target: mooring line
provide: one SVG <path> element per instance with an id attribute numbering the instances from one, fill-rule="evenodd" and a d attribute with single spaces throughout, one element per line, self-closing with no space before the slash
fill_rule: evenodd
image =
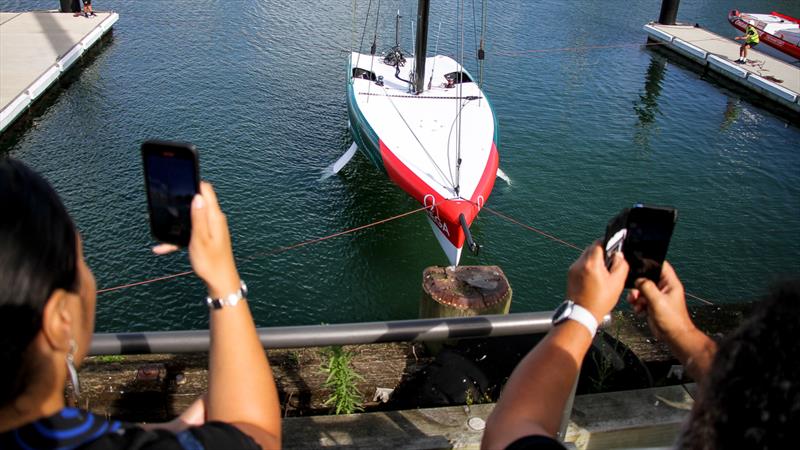
<path id="1" fill-rule="evenodd" d="M 400 214 L 386 218 L 364 225 L 359 226 L 321 237 L 311 239 L 287 246 L 280 247 L 267 251 L 254 254 L 242 259 L 242 264 L 257 258 L 281 253 L 349 234 L 386 223 L 395 220 L 429 209 L 429 207 L 423 206 L 422 207 Z M 195 272 L 192 270 L 182 272 L 112 287 L 97 290 L 97 294 L 120 290 L 136 286 L 144 285 L 185 276 Z"/>
<path id="2" fill-rule="evenodd" d="M 501 213 L 492 209 L 487 206 L 482 207 L 489 212 L 508 221 L 516 224 L 531 231 L 535 232 L 552 240 L 579 251 L 584 251 L 581 247 L 571 243 L 563 240 L 553 235 L 521 222 L 508 216 Z"/>
<path id="3" fill-rule="evenodd" d="M 553 235 L 526 224 L 490 208 L 487 205 L 482 208 L 490 213 L 524 228 L 537 233 L 547 238 L 579 251 L 583 252 L 583 249 L 576 245 L 561 239 Z M 714 305 L 714 303 L 710 301 L 688 292 L 684 290 L 685 296 L 695 299 L 708 305 Z"/>

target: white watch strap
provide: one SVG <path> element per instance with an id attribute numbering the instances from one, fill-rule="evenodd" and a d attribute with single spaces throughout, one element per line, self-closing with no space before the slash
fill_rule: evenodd
<path id="1" fill-rule="evenodd" d="M 572 311 L 568 317 L 568 319 L 574 320 L 585 326 L 590 333 L 593 338 L 598 327 L 598 323 L 596 319 L 591 312 L 589 312 L 586 308 L 574 303 Z"/>

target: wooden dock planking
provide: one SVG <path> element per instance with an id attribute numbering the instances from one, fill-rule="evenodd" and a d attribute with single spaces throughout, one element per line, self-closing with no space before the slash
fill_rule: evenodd
<path id="1" fill-rule="evenodd" d="M 664 44 L 664 46 L 751 90 L 771 99 L 800 114 L 800 68 L 753 49 L 748 50 L 748 63 L 739 64 L 734 61 L 739 57 L 740 42 L 716 34 L 702 28 L 689 25 L 665 25 L 650 23 L 643 27 L 651 38 Z"/>
<path id="2" fill-rule="evenodd" d="M 39 97 L 91 47 L 119 20 L 119 14 L 112 12 L 96 12 L 97 16 L 92 18 L 74 17 L 72 13 L 62 13 L 51 11 L 38 11 L 34 12 L 0 12 L 0 133 L 4 130 Z"/>

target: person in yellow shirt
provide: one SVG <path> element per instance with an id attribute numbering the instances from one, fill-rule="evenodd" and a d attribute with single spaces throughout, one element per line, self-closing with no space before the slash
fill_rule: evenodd
<path id="1" fill-rule="evenodd" d="M 756 46 L 760 42 L 759 35 L 758 31 L 752 25 L 748 25 L 744 36 L 739 36 L 735 37 L 735 40 L 744 40 L 745 42 L 740 46 L 739 57 L 736 61 L 738 63 L 747 63 L 747 57 L 748 49 Z"/>

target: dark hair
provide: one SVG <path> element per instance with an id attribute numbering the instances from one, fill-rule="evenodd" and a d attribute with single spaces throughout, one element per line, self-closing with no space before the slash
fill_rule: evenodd
<path id="1" fill-rule="evenodd" d="M 27 349 L 41 328 L 44 307 L 51 294 L 58 288 L 75 292 L 77 281 L 77 264 L 76 231 L 73 223 L 57 194 L 44 178 L 20 162 L 9 158 L 0 157 L 0 368 L 0 405 L 4 405 L 18 396 L 24 390 L 30 367 L 30 360 Z"/>
<path id="2" fill-rule="evenodd" d="M 772 449 L 785 448 L 793 441 L 800 426 L 800 318 L 800 279 L 777 284 L 766 299 L 756 306 L 754 314 L 721 342 L 711 368 L 680 444 L 682 448 L 705 449 Z"/>

